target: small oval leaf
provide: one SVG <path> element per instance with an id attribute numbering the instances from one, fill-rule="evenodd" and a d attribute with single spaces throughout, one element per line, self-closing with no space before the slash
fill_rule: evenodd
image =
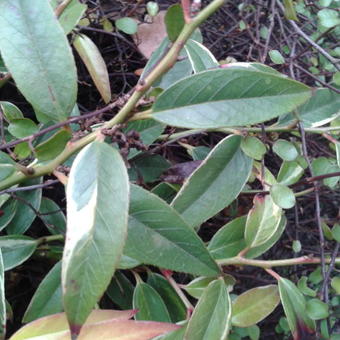
<path id="1" fill-rule="evenodd" d="M 270 189 L 270 193 L 273 200 L 275 204 L 284 209 L 289 209 L 293 207 L 295 207 L 294 206 L 296 202 L 294 193 L 291 189 L 284 185 L 280 184 L 274 184 Z"/>

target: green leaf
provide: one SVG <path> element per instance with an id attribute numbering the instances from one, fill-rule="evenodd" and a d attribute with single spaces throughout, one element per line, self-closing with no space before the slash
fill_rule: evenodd
<path id="1" fill-rule="evenodd" d="M 0 101 L 0 108 L 5 118 L 10 122 L 15 119 L 17 119 L 24 118 L 24 117 L 21 111 L 18 107 L 13 104 L 9 102 L 4 101 Z"/>
<path id="2" fill-rule="evenodd" d="M 16 156 L 19 160 L 22 160 L 30 156 L 32 151 L 28 143 L 26 142 L 22 142 L 24 143 L 17 144 L 14 149 L 14 152 Z"/>
<path id="3" fill-rule="evenodd" d="M 176 4 L 169 7 L 166 13 L 164 20 L 166 26 L 166 30 L 168 35 L 169 40 L 173 42 L 175 41 L 181 32 L 185 24 L 183 11 L 181 6 L 178 4 Z"/>
<path id="4" fill-rule="evenodd" d="M 184 287 L 185 291 L 192 296 L 197 299 L 199 299 L 202 295 L 207 286 L 214 280 L 214 278 L 200 277 L 198 277 L 189 283 Z M 226 286 L 229 291 L 228 287 L 232 287 L 236 282 L 236 280 L 231 275 L 225 274 L 224 273 L 223 279 Z"/>
<path id="5" fill-rule="evenodd" d="M 266 147 L 264 143 L 259 139 L 255 137 L 251 136 L 246 136 L 248 137 L 243 138 L 241 144 L 241 148 L 244 153 L 248 156 L 252 158 L 257 160 L 261 160 L 266 152 Z"/>
<path id="6" fill-rule="evenodd" d="M 148 1 L 146 5 L 147 11 L 150 16 L 153 17 L 157 15 L 159 11 L 159 4 L 158 6 L 157 2 L 152 1 Z"/>
<path id="7" fill-rule="evenodd" d="M 66 219 L 64 214 L 59 206 L 55 202 L 48 198 L 42 197 L 41 203 L 39 211 L 41 215 L 39 217 L 43 222 L 50 232 L 52 234 L 64 234 L 66 230 Z"/>
<path id="8" fill-rule="evenodd" d="M 46 0 L 27 1 L 23 0 L 3 0 L 0 4 L 0 36 L 8 38 L 0 40 L 0 48 L 1 54 L 18 88 L 34 108 L 40 121 L 61 121 L 66 120 L 75 105 L 77 90 L 77 78 L 75 65 L 72 53 L 63 30 L 57 21 L 50 5 Z M 8 20 L 11 20 L 9 25 Z"/>
<path id="9" fill-rule="evenodd" d="M 269 53 L 268 53 L 271 60 L 274 64 L 280 65 L 285 63 L 285 60 L 281 53 L 277 50 L 270 50 Z"/>
<path id="10" fill-rule="evenodd" d="M 290 188 L 284 185 L 280 184 L 274 184 L 270 189 L 270 194 L 275 204 L 284 209 L 288 209 L 293 208 L 296 202 L 295 198 L 294 193 Z"/>
<path id="11" fill-rule="evenodd" d="M 148 271 L 148 277 L 147 282 L 151 287 L 155 289 L 162 299 L 164 301 L 172 322 L 179 322 L 177 321 L 185 320 L 187 312 L 184 304 L 174 289 L 166 279 L 166 278 L 158 274 L 153 273 Z"/>
<path id="12" fill-rule="evenodd" d="M 262 196 L 258 195 L 254 197 L 254 206 L 248 214 L 246 224 L 245 233 L 245 237 L 246 243 L 249 248 L 253 248 L 259 246 L 263 244 L 271 238 L 278 230 L 282 214 L 282 209 L 277 206 L 273 201 L 270 195 Z"/>
<path id="13" fill-rule="evenodd" d="M 299 253 L 300 252 L 302 248 L 301 243 L 299 240 L 294 240 L 292 243 L 292 248 L 295 253 Z"/>
<path id="14" fill-rule="evenodd" d="M 118 269 L 131 269 L 136 267 L 142 264 L 141 263 L 141 262 L 131 257 L 127 256 L 123 254 L 120 260 L 118 267 Z"/>
<path id="15" fill-rule="evenodd" d="M 318 157 L 312 161 L 312 168 L 315 176 L 317 176 L 334 172 L 338 172 L 340 170 L 335 160 L 331 158 L 322 157 Z M 338 175 L 337 177 L 333 177 L 324 179 L 323 183 L 331 188 L 334 188 L 337 184 L 339 182 L 340 178 Z"/>
<path id="16" fill-rule="evenodd" d="M 308 316 L 313 320 L 319 320 L 327 318 L 329 315 L 328 304 L 327 304 L 323 302 L 318 299 L 314 298 L 307 301 L 306 306 L 306 311 Z"/>
<path id="17" fill-rule="evenodd" d="M 41 201 L 42 191 L 41 189 L 36 189 L 34 190 L 24 191 L 16 193 L 16 196 L 19 197 L 15 215 L 11 222 L 7 225 L 6 230 L 8 234 L 22 234 L 30 227 L 36 216 L 34 209 L 39 211 Z M 41 184 L 42 182 L 42 178 L 38 178 L 34 179 L 30 179 L 23 182 L 21 186 L 27 186 Z M 26 204 L 29 203 L 30 205 Z"/>
<path id="18" fill-rule="evenodd" d="M 189 39 L 185 45 L 185 49 L 189 58 L 193 70 L 195 74 L 196 73 L 212 68 L 219 66 L 218 62 L 213 55 L 205 46 L 194 40 Z"/>
<path id="19" fill-rule="evenodd" d="M 17 119 L 13 119 L 9 125 L 8 128 L 8 132 L 10 132 L 14 137 L 21 138 L 31 135 L 37 132 L 38 130 L 38 126 L 31 120 L 27 118 L 21 118 Z"/>
<path id="20" fill-rule="evenodd" d="M 161 182 L 152 189 L 151 192 L 152 193 L 156 195 L 162 199 L 166 202 L 169 203 L 172 201 L 176 194 L 178 190 L 176 190 L 172 184 L 164 182 Z"/>
<path id="21" fill-rule="evenodd" d="M 165 304 L 161 297 L 154 288 L 149 285 L 145 283 L 138 283 L 134 291 L 133 300 L 133 308 L 138 310 L 138 312 L 135 316 L 135 320 L 143 320 L 165 322 L 171 322 L 171 319 L 169 313 Z"/>
<path id="22" fill-rule="evenodd" d="M 6 311 L 5 289 L 5 281 L 4 266 L 2 254 L 2 248 L 0 248 L 0 339 L 5 339 L 6 329 L 7 316 Z"/>
<path id="23" fill-rule="evenodd" d="M 275 285 L 270 285 L 266 286 L 250 289 L 239 296 L 233 301 L 232 308 L 232 325 L 240 327 L 248 327 L 256 324 L 273 312 L 280 302 L 280 299 L 277 286 Z"/>
<path id="24" fill-rule="evenodd" d="M 60 130 L 54 134 L 49 138 L 35 147 L 35 154 L 39 161 L 45 161 L 53 159 L 61 153 L 64 149 L 68 141 L 71 139 L 72 135 L 70 131 L 68 130 L 64 129 Z"/>
<path id="25" fill-rule="evenodd" d="M 281 277 L 278 282 L 281 302 L 291 331 L 294 336 L 298 339 L 303 334 L 314 334 L 315 326 L 314 322 L 306 313 L 306 302 L 304 297 L 302 294 L 294 284 L 294 283 L 287 279 Z"/>
<path id="26" fill-rule="evenodd" d="M 2 252 L 2 256 L 3 260 L 4 270 L 9 270 L 19 265 L 28 259 L 34 252 L 37 246 L 37 241 L 29 237 L 21 235 L 12 235 L 8 236 L 0 236 L 0 247 Z"/>
<path id="27" fill-rule="evenodd" d="M 70 33 L 75 27 L 78 23 L 87 9 L 86 5 L 81 3 L 77 0 L 71 0 L 58 18 L 61 25 L 66 35 Z M 56 0 L 51 0 L 51 6 L 55 9 L 60 1 Z"/>
<path id="28" fill-rule="evenodd" d="M 127 173 L 124 162 L 118 151 L 107 144 L 96 141 L 83 148 L 74 161 L 71 170 L 67 187 L 67 216 L 68 214 L 66 241 L 63 255 L 62 270 L 63 297 L 65 310 L 71 329 L 71 334 L 78 334 L 81 327 L 95 305 L 106 289 L 120 260 L 126 237 L 127 228 L 129 187 Z"/>
<path id="29" fill-rule="evenodd" d="M 252 325 L 254 326 L 251 326 L 247 328 L 248 336 L 249 336 L 251 340 L 259 340 L 260 338 L 260 328 L 256 325 Z"/>
<path id="30" fill-rule="evenodd" d="M 241 137 L 236 135 L 227 137 L 218 143 L 201 164 L 191 175 L 186 181 L 171 204 L 183 217 L 190 226 L 196 227 L 211 217 L 230 204 L 239 194 L 247 180 L 251 171 L 252 163 L 251 159 L 244 155 L 240 149 Z"/>
<path id="31" fill-rule="evenodd" d="M 131 188 L 130 207 L 129 229 L 124 254 L 138 260 L 143 263 L 181 272 L 191 273 L 195 275 L 214 276 L 218 275 L 220 271 L 216 263 L 213 261 L 200 238 L 197 235 L 183 220 L 178 213 L 158 197 L 143 189 L 132 184 Z"/>
<path id="32" fill-rule="evenodd" d="M 337 295 L 340 295 L 340 276 L 335 276 L 337 277 L 333 277 L 331 281 L 331 285 L 332 287 L 335 291 Z"/>
<path id="33" fill-rule="evenodd" d="M 336 26 L 340 24 L 340 19 L 338 14 L 336 10 L 330 9 L 323 9 L 319 11 L 318 11 L 317 15 L 320 21 L 320 24 L 325 27 L 328 28 L 330 28 Z"/>
<path id="34" fill-rule="evenodd" d="M 58 262 L 48 273 L 40 284 L 32 298 L 30 303 L 24 315 L 22 322 L 27 323 L 39 318 L 49 315 L 61 312 L 63 311 L 62 298 L 61 275 L 61 262 Z"/>
<path id="35" fill-rule="evenodd" d="M 295 184 L 302 176 L 304 172 L 304 168 L 298 163 L 299 162 L 293 161 L 290 162 L 284 161 L 281 165 L 277 178 L 277 180 L 280 184 L 288 186 L 289 185 Z"/>
<path id="36" fill-rule="evenodd" d="M 6 201 L 2 207 L 1 206 L 1 211 L 2 209 L 3 213 L 0 217 L 0 231 L 4 229 L 11 221 L 14 217 L 16 213 L 18 200 L 13 199 L 9 199 L 11 200 Z"/>
<path id="37" fill-rule="evenodd" d="M 91 76 L 102 98 L 105 103 L 109 103 L 111 99 L 111 93 L 110 82 L 107 68 L 104 60 L 99 50 L 90 38 L 83 34 L 79 35 L 79 33 L 74 40 L 73 45 L 77 51 L 85 65 Z"/>
<path id="38" fill-rule="evenodd" d="M 302 276 L 299 280 L 297 285 L 299 290 L 305 295 L 313 297 L 316 297 L 316 291 L 308 287 L 307 282 L 308 278 L 306 276 Z"/>
<path id="39" fill-rule="evenodd" d="M 299 154 L 294 144 L 286 140 L 280 139 L 279 139 L 274 143 L 273 147 L 273 151 L 281 158 L 285 161 L 294 161 L 299 155 Z"/>
<path id="40" fill-rule="evenodd" d="M 291 0 L 283 0 L 284 7 L 285 11 L 285 17 L 289 20 L 293 20 L 298 21 L 298 18 L 295 10 L 293 1 Z"/>
<path id="41" fill-rule="evenodd" d="M 218 128 L 232 126 L 240 126 L 260 123 L 289 112 L 305 102 L 310 96 L 310 90 L 307 86 L 277 74 L 253 68 L 240 67 L 236 68 L 231 67 L 205 71 L 179 81 L 164 91 L 157 99 L 152 109 L 154 113 L 153 118 L 168 125 L 190 128 Z"/>
<path id="42" fill-rule="evenodd" d="M 134 287 L 125 275 L 120 271 L 116 271 L 106 292 L 110 299 L 117 305 L 124 310 L 128 309 L 132 309 L 132 301 L 133 297 Z"/>
<path id="43" fill-rule="evenodd" d="M 0 181 L 4 180 L 5 179 L 11 175 L 13 174 L 16 169 L 13 164 L 0 164 Z"/>
<path id="44" fill-rule="evenodd" d="M 210 283 L 203 293 L 197 304 L 189 322 L 183 339 L 190 340 L 226 340 L 231 326 L 231 303 L 230 298 L 224 283 L 223 279 L 219 279 Z"/>
<path id="45" fill-rule="evenodd" d="M 128 17 L 124 17 L 116 20 L 115 23 L 117 29 L 127 34 L 129 34 L 131 35 L 136 33 L 138 28 L 136 20 L 133 19 Z"/>
<path id="46" fill-rule="evenodd" d="M 340 226 L 339 224 L 335 224 L 333 227 L 331 233 L 332 231 L 332 235 L 335 241 L 336 240 L 339 244 L 340 242 Z"/>

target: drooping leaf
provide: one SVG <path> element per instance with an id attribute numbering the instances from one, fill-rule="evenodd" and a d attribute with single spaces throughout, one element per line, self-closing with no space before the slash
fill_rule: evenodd
<path id="1" fill-rule="evenodd" d="M 75 64 L 72 53 L 63 30 L 58 22 L 48 1 L 44 0 L 29 1 L 23 0 L 3 0 L 0 4 L 0 35 L 5 38 L 0 40 L 0 51 L 6 65 L 15 81 L 18 88 L 34 108 L 40 121 L 62 121 L 67 119 L 75 104 L 77 89 L 77 80 Z M 10 17 L 12 22 L 7 23 Z"/>
<path id="2" fill-rule="evenodd" d="M 18 202 L 15 215 L 9 224 L 7 225 L 6 230 L 8 234 L 22 234 L 30 227 L 36 216 L 34 209 L 38 211 L 40 206 L 42 193 L 42 189 L 36 189 L 34 190 L 24 191 L 16 193 L 16 195 L 18 198 Z M 27 186 L 39 184 L 42 182 L 42 178 L 38 178 L 34 179 L 30 179 L 23 182 L 20 186 Z"/>
<path id="3" fill-rule="evenodd" d="M 259 246 L 263 244 L 271 238 L 278 230 L 281 219 L 282 213 L 282 209 L 275 204 L 269 194 L 264 197 L 258 195 L 254 197 L 254 206 L 248 214 L 245 231 L 245 237 L 246 243 L 249 248 L 253 248 Z"/>
<path id="4" fill-rule="evenodd" d="M 270 193 L 273 200 L 275 204 L 284 209 L 288 209 L 293 208 L 296 202 L 295 198 L 294 193 L 290 188 L 284 185 L 280 184 L 274 184 L 270 189 Z"/>
<path id="5" fill-rule="evenodd" d="M 203 45 L 195 40 L 189 39 L 185 45 L 185 49 L 191 63 L 194 73 L 196 73 L 212 68 L 219 66 L 218 62 L 209 50 Z"/>
<path id="6" fill-rule="evenodd" d="M 186 316 L 186 308 L 182 301 L 174 289 L 164 277 L 160 275 L 155 273 L 149 272 L 148 275 L 147 283 L 158 292 L 164 302 L 166 306 L 172 322 L 177 322 L 183 320 L 185 320 Z"/>
<path id="7" fill-rule="evenodd" d="M 64 250 L 62 266 L 62 279 L 64 307 L 69 321 L 72 333 L 77 334 L 94 306 L 105 291 L 119 262 L 125 242 L 127 227 L 129 189 L 127 172 L 123 161 L 118 151 L 105 143 L 96 141 L 83 148 L 74 161 L 71 170 L 67 187 L 67 216 L 68 214 L 66 241 Z"/>
<path id="8" fill-rule="evenodd" d="M 156 290 L 146 283 L 142 282 L 137 284 L 134 291 L 133 300 L 133 308 L 139 311 L 135 315 L 136 320 L 154 321 L 165 322 L 171 322 L 170 316 L 166 306 L 163 300 Z"/>
<path id="9" fill-rule="evenodd" d="M 244 155 L 240 149 L 241 137 L 235 135 L 227 137 L 219 142 L 197 169 L 192 173 L 174 199 L 172 205 L 183 217 L 190 226 L 195 227 L 199 226 L 200 224 L 216 214 L 225 207 L 229 205 L 238 195 L 242 189 L 248 178 L 251 170 L 252 163 L 251 159 Z"/>
<path id="10" fill-rule="evenodd" d="M 67 331 L 68 327 L 67 318 L 65 313 L 59 313 L 53 315 L 47 316 L 34 321 L 28 324 L 17 331 L 10 339 L 13 340 L 19 340 L 30 339 L 36 337 L 43 336 L 47 336 L 63 331 Z M 88 325 L 104 321 L 113 320 L 121 321 L 130 319 L 136 312 L 132 310 L 121 311 L 113 310 L 95 310 L 92 311 L 85 324 Z"/>
<path id="11" fill-rule="evenodd" d="M 154 119 L 169 125 L 190 128 L 216 128 L 248 125 L 263 122 L 289 112 L 306 101 L 310 96 L 310 89 L 305 85 L 279 75 L 251 68 L 235 68 L 231 67 L 205 71 L 179 81 L 163 92 L 157 99 L 152 109 Z"/>
<path id="12" fill-rule="evenodd" d="M 61 129 L 54 134 L 46 140 L 35 147 L 35 152 L 36 156 L 39 161 L 45 161 L 53 159 L 63 151 L 68 141 L 71 139 L 72 135 L 71 131 L 65 129 Z"/>
<path id="13" fill-rule="evenodd" d="M 281 277 L 278 282 L 280 297 L 289 326 L 290 329 L 295 340 L 301 339 L 303 335 L 314 334 L 315 326 L 314 320 L 313 322 L 306 313 L 306 302 L 304 297 L 302 294 L 294 284 L 294 283 L 287 279 Z"/>
<path id="14" fill-rule="evenodd" d="M 277 306 L 280 302 L 280 298 L 277 286 L 275 285 L 269 285 L 267 286 L 259 287 L 251 289 L 245 292 L 239 296 L 233 301 L 232 308 L 232 325 L 240 327 L 248 327 L 256 324 L 272 313 Z"/>
<path id="15" fill-rule="evenodd" d="M 105 103 L 108 103 L 111 99 L 111 91 L 109 77 L 107 68 L 104 60 L 99 50 L 90 38 L 83 34 L 81 35 L 77 35 L 73 42 L 73 45 L 77 51 L 89 72 L 101 96 Z"/>
<path id="16" fill-rule="evenodd" d="M 9 270 L 19 265 L 28 259 L 34 252 L 38 244 L 37 241 L 27 236 L 19 235 L 12 235 L 8 236 L 0 236 L 0 246 L 2 253 L 2 255 L 4 270 Z"/>
<path id="17" fill-rule="evenodd" d="M 203 243 L 194 231 L 187 225 L 176 211 L 159 198 L 138 186 L 131 185 L 130 210 L 129 227 L 128 236 L 123 253 L 146 264 L 151 264 L 156 266 L 181 272 L 191 273 L 196 275 L 215 276 L 219 274 L 219 268 L 210 256 Z"/>
<path id="18" fill-rule="evenodd" d="M 59 206 L 55 202 L 48 198 L 43 197 L 41 201 L 40 209 L 39 210 L 40 214 L 40 218 L 44 223 L 46 227 L 47 227 L 51 234 L 64 234 L 66 230 L 66 219 L 64 214 Z"/>
<path id="19" fill-rule="evenodd" d="M 223 279 L 219 279 L 210 283 L 203 293 L 197 304 L 189 322 L 183 339 L 190 340 L 226 340 L 231 326 L 231 303 L 230 298 L 224 283 Z"/>
<path id="20" fill-rule="evenodd" d="M 27 323 L 42 317 L 49 315 L 58 313 L 63 311 L 62 299 L 61 276 L 61 262 L 58 262 L 48 273 L 40 284 L 32 298 L 30 303 L 24 315 L 23 319 L 23 323 Z"/>
<path id="21" fill-rule="evenodd" d="M 164 20 L 169 40 L 173 42 L 175 41 L 181 32 L 185 23 L 184 18 L 183 10 L 181 6 L 179 4 L 175 4 L 175 5 L 170 6 L 167 11 Z"/>
<path id="22" fill-rule="evenodd" d="M 0 248 L 0 338 L 1 340 L 5 339 L 6 329 L 7 317 L 6 310 L 5 289 L 5 282 L 4 265 L 2 255 L 2 248 Z"/>
<path id="23" fill-rule="evenodd" d="M 132 309 L 132 303 L 134 288 L 132 284 L 124 274 L 120 271 L 116 271 L 106 292 L 110 299 L 122 309 Z"/>
<path id="24" fill-rule="evenodd" d="M 61 25 L 66 35 L 70 33 L 75 27 L 78 23 L 88 7 L 84 4 L 80 3 L 79 0 L 71 0 L 58 18 Z M 51 0 L 51 6 L 55 9 L 58 4 L 58 0 Z"/>

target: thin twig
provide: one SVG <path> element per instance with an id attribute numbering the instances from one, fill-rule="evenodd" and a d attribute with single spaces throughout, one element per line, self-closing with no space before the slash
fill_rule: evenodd
<path id="1" fill-rule="evenodd" d="M 16 192 L 20 192 L 33 190 L 38 189 L 50 187 L 54 185 L 59 183 L 59 180 L 47 180 L 47 181 L 41 184 L 32 185 L 28 186 L 13 188 L 11 188 L 0 191 L 0 195 L 7 194 L 11 194 Z"/>

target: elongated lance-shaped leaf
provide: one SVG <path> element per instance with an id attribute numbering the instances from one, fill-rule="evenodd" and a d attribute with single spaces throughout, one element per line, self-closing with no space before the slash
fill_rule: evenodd
<path id="1" fill-rule="evenodd" d="M 262 245 L 276 233 L 279 227 L 280 222 L 282 215 L 282 209 L 275 204 L 272 199 L 270 195 L 262 196 L 258 195 L 254 197 L 254 206 L 249 213 L 247 218 L 245 230 L 245 237 L 246 243 L 249 248 L 253 248 Z"/>
<path id="2" fill-rule="evenodd" d="M 6 312 L 6 308 L 5 291 L 5 287 L 4 282 L 5 284 L 4 270 L 4 266 L 2 256 L 2 251 L 0 247 L 0 340 L 5 339 L 6 329 L 6 319 L 7 321 Z"/>
<path id="3" fill-rule="evenodd" d="M 210 283 L 203 293 L 197 304 L 190 320 L 189 321 L 184 337 L 185 340 L 226 340 L 231 326 L 231 315 L 232 311 L 230 298 L 225 285 L 223 278 L 221 278 Z"/>
<path id="4" fill-rule="evenodd" d="M 191 40 L 188 40 L 185 46 L 185 49 L 187 53 L 192 66 L 194 72 L 197 73 L 208 69 L 211 68 L 219 66 L 218 62 L 212 54 L 205 46 L 198 42 L 194 40 L 190 39 Z"/>
<path id="5" fill-rule="evenodd" d="M 219 275 L 220 271 L 216 263 L 212 259 L 200 238 L 197 235 L 192 228 L 187 225 L 178 213 L 165 202 L 155 195 L 135 185 L 131 185 L 130 211 L 128 237 L 123 253 L 146 264 L 151 264 L 159 267 L 182 272 L 190 273 L 195 275 L 212 276 Z"/>
<path id="6" fill-rule="evenodd" d="M 269 285 L 267 286 L 257 287 L 249 290 L 245 292 L 236 298 L 233 303 L 232 308 L 232 325 L 240 327 L 248 327 L 254 325 L 262 320 L 272 312 L 277 306 L 280 302 L 280 298 L 277 285 Z"/>
<path id="7" fill-rule="evenodd" d="M 306 301 L 304 296 L 295 285 L 294 283 L 287 279 L 281 277 L 278 281 L 279 291 L 282 305 L 291 331 L 293 336 L 294 340 L 301 340 L 308 336 L 315 334 L 315 324 L 313 320 L 309 318 L 306 312 Z"/>
<path id="8" fill-rule="evenodd" d="M 190 226 L 196 227 L 217 213 L 232 202 L 238 195 L 242 189 L 248 178 L 251 170 L 252 160 L 240 150 L 241 137 L 235 135 L 227 137 L 218 143 L 202 163 L 191 175 L 186 181 L 171 204 L 183 217 Z"/>
<path id="9" fill-rule="evenodd" d="M 232 126 L 240 126 L 254 124 L 266 121 L 292 111 L 307 100 L 311 94 L 310 88 L 303 84 L 276 74 L 251 67 L 238 68 L 229 67 L 205 71 L 186 78 L 174 84 L 162 93 L 157 99 L 152 109 L 154 113 L 153 118 L 169 125 L 190 128 L 218 128 Z"/>
<path id="10" fill-rule="evenodd" d="M 51 121 L 63 121 L 69 116 L 75 104 L 77 91 L 77 80 L 76 69 L 72 53 L 64 32 L 53 12 L 52 8 L 47 0 L 28 1 L 24 0 L 1 0 L 0 5 L 0 50 L 5 63 L 15 81 L 18 88 L 35 109 L 38 119 L 44 122 Z"/>
<path id="11" fill-rule="evenodd" d="M 78 334 L 82 325 L 107 287 L 119 262 L 125 242 L 127 227 L 129 189 L 128 177 L 124 162 L 117 150 L 104 143 L 95 141 L 84 148 L 77 156 L 72 166 L 67 187 L 67 212 L 68 218 L 66 240 L 62 263 L 62 282 L 64 307 L 70 326 L 72 334 Z"/>
<path id="12" fill-rule="evenodd" d="M 26 323 L 48 315 L 55 314 L 63 311 L 62 300 L 61 277 L 61 262 L 58 262 L 50 271 L 45 277 L 37 289 L 27 309 L 23 318 L 23 322 Z"/>
<path id="13" fill-rule="evenodd" d="M 83 34 L 81 35 L 77 35 L 73 43 L 74 46 L 87 68 L 99 92 L 105 103 L 108 103 L 111 99 L 111 93 L 109 77 L 106 65 L 104 61 L 100 52 L 97 47 L 90 38 Z"/>

